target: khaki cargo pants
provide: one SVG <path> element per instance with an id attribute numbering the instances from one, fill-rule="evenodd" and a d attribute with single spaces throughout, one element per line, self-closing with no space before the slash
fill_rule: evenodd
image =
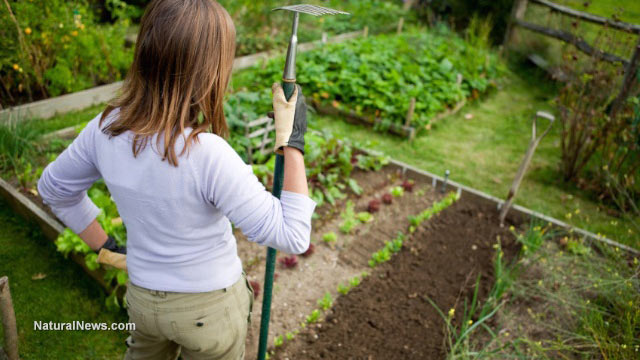
<path id="1" fill-rule="evenodd" d="M 180 354 L 184 360 L 199 359 L 225 359 L 235 360 L 244 358 L 245 340 L 253 302 L 253 292 L 244 274 L 240 280 L 229 288 L 203 293 L 182 293 L 158 291 L 142 288 L 129 283 L 126 294 L 130 322 L 136 325 L 126 341 L 128 348 L 125 356 L 126 360 L 150 359 L 176 360 Z"/>

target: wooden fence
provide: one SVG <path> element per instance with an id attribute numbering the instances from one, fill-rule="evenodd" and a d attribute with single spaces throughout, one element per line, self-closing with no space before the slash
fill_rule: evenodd
<path id="1" fill-rule="evenodd" d="M 632 24 L 587 13 L 554 3 L 548 0 L 515 0 L 505 35 L 504 45 L 505 49 L 516 38 L 516 27 L 520 27 L 573 45 L 581 52 L 605 61 L 622 64 L 625 68 L 625 75 L 622 87 L 611 108 L 610 114 L 615 115 L 629 95 L 640 64 L 640 25 Z M 551 13 L 557 13 L 575 19 L 584 21 L 612 29 L 639 36 L 631 59 L 625 59 L 611 53 L 606 52 L 590 44 L 581 37 L 568 31 L 551 28 L 529 22 L 524 20 L 529 3 L 548 8 Z"/>

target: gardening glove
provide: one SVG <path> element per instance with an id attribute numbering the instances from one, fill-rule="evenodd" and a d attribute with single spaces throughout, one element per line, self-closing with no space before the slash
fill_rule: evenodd
<path id="1" fill-rule="evenodd" d="M 307 108 L 304 96 L 299 85 L 297 85 L 289 101 L 286 100 L 282 86 L 278 83 L 274 83 L 272 87 L 273 97 L 273 104 L 276 134 L 275 146 L 274 151 L 279 154 L 283 154 L 282 148 L 286 146 L 295 148 L 299 150 L 304 154 L 304 147 L 305 143 L 304 138 L 307 128 Z"/>
<path id="2" fill-rule="evenodd" d="M 108 238 L 101 248 L 96 251 L 99 254 L 100 250 L 105 249 L 115 253 L 124 254 L 128 253 L 127 252 L 126 246 L 118 246 L 114 238 L 110 236 L 108 236 Z"/>

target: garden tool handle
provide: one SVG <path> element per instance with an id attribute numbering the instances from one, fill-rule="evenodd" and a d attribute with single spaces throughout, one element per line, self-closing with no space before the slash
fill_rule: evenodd
<path id="1" fill-rule="evenodd" d="M 295 79 L 290 80 L 288 79 L 283 79 L 282 84 L 282 86 L 286 100 L 289 101 L 294 92 L 296 85 Z"/>
<path id="2" fill-rule="evenodd" d="M 118 269 L 127 271 L 126 259 L 126 255 L 114 252 L 103 248 L 99 252 L 97 261 L 101 264 L 109 265 L 113 267 Z"/>

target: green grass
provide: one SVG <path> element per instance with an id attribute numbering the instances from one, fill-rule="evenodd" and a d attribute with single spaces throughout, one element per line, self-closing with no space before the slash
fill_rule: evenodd
<path id="1" fill-rule="evenodd" d="M 589 1 L 590 5 L 586 8 L 584 6 L 585 0 L 552 0 L 557 3 L 568 6 L 577 10 L 588 12 L 593 14 L 610 18 L 615 15 L 619 16 L 620 20 L 631 23 L 640 24 L 640 2 L 635 0 L 593 0 Z"/>
<path id="2" fill-rule="evenodd" d="M 15 309 L 19 334 L 19 349 L 21 359 L 122 359 L 125 349 L 124 340 L 128 334 L 124 331 L 34 331 L 34 321 L 72 322 L 77 321 L 106 323 L 119 322 L 127 322 L 126 312 L 108 312 L 104 304 L 106 296 L 101 287 L 77 265 L 57 252 L 54 245 L 37 232 L 34 225 L 27 225 L 10 210 L 7 203 L 0 201 L 0 271 L 0 276 L 8 275 Z M 32 276 L 41 273 L 47 276 L 41 280 L 32 280 Z M 0 325 L 0 339 L 4 335 Z"/>
<path id="3" fill-rule="evenodd" d="M 575 29 L 572 25 L 576 20 L 570 17 L 557 13 L 551 13 L 547 7 L 529 3 L 525 17 L 527 21 L 540 25 L 570 32 L 582 38 L 595 47 L 623 58 L 629 59 L 638 40 L 638 36 L 621 31 L 603 27 L 599 25 L 583 21 L 576 21 L 578 25 Z M 582 0 L 554 0 L 558 4 L 565 5 L 577 10 L 609 18 L 616 16 L 622 21 L 631 23 L 640 24 L 640 2 L 633 0 L 620 1 L 616 0 L 595 0 L 589 1 L 590 5 L 586 8 L 582 5 L 586 2 Z M 517 32 L 524 34 L 523 41 L 510 44 L 516 49 L 527 56 L 532 52 L 542 56 L 555 65 L 561 65 L 563 61 L 562 54 L 567 46 L 564 42 L 526 30 L 521 29 Z"/>
<path id="4" fill-rule="evenodd" d="M 58 115 L 46 120 L 40 120 L 42 119 L 35 120 L 37 129 L 44 134 L 90 121 L 92 119 L 105 109 L 105 104 L 98 104 L 85 109 Z"/>
<path id="5" fill-rule="evenodd" d="M 554 106 L 549 102 L 556 92 L 548 86 L 541 86 L 540 81 L 533 78 L 525 79 L 511 73 L 506 78 L 501 90 L 474 104 L 468 105 L 457 114 L 442 120 L 427 134 L 419 136 L 411 143 L 402 138 L 376 132 L 369 127 L 349 124 L 340 119 L 328 117 L 317 117 L 311 126 L 320 129 L 326 129 L 399 160 L 440 175 L 449 169 L 453 180 L 502 198 L 506 196 L 527 147 L 531 134 L 531 117 L 538 110 L 551 110 Z M 563 183 L 559 172 L 560 152 L 559 134 L 561 125 L 556 123 L 551 131 L 538 147 L 526 176 L 521 184 L 516 203 L 596 233 L 600 233 L 621 242 L 639 247 L 638 237 L 628 221 L 607 215 L 589 195 L 577 189 L 572 185 Z M 471 114 L 473 119 L 465 119 L 465 114 Z"/>

